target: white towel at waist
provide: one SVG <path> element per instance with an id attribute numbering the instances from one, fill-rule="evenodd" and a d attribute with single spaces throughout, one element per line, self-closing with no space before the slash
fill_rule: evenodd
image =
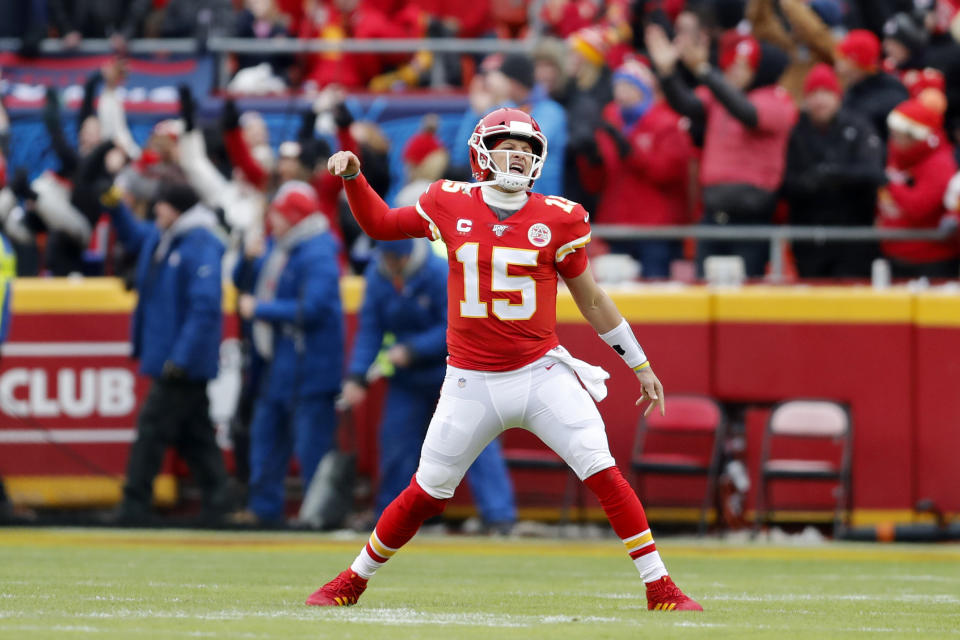
<path id="1" fill-rule="evenodd" d="M 590 364 L 574 357 L 562 346 L 558 346 L 546 352 L 545 356 L 552 358 L 568 366 L 577 376 L 583 385 L 596 402 L 600 402 L 607 396 L 607 389 L 604 381 L 611 376 L 601 367 Z"/>

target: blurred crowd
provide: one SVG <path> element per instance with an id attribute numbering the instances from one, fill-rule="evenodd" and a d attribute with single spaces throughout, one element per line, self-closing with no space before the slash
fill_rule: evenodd
<path id="1" fill-rule="evenodd" d="M 160 122 L 141 148 L 128 131 L 119 94 L 125 71 L 122 54 L 87 81 L 76 124 L 77 145 L 67 142 L 58 92 L 49 90 L 43 117 L 60 166 L 28 182 L 26 168 L 5 167 L 0 216 L 17 250 L 21 274 L 122 273 L 97 196 L 104 186 L 121 181 L 140 215 L 150 216 L 152 194 L 167 179 L 188 179 L 234 237 L 232 256 L 241 251 L 247 231 L 262 234 L 264 204 L 287 180 L 309 181 L 346 252 L 342 264 L 360 273 L 372 245 L 355 226 L 323 164 L 332 149 L 361 150 L 367 174 L 380 193 L 400 193 L 391 204 L 405 204 L 432 179 L 468 179 L 467 139 L 480 115 L 497 106 L 512 105 L 531 111 L 548 138 L 550 159 L 535 189 L 584 203 L 597 223 L 632 225 L 826 225 L 955 230 L 960 197 L 955 146 L 960 136 L 960 4 L 949 0 L 887 0 L 879 3 L 832 0 L 547 0 L 530 10 L 526 3 L 503 1 L 362 0 L 135 2 L 49 2 L 11 5 L 12 16 L 72 45 L 87 37 L 112 37 L 121 50 L 129 37 L 192 35 L 199 26 L 249 38 L 518 37 L 537 31 L 532 54 L 459 55 L 343 53 L 237 56 L 230 96 L 273 86 L 305 91 L 312 101 L 295 140 L 271 140 L 262 117 L 225 100 L 218 121 L 195 123 L 194 104 L 201 96 L 181 95 L 181 117 Z M 958 277 L 958 245 L 954 240 L 882 243 L 802 241 L 791 246 L 799 277 L 867 277 L 877 256 L 890 260 L 895 277 Z M 355 90 L 386 91 L 434 84 L 438 71 L 448 84 L 462 84 L 470 102 L 451 148 L 439 134 L 437 118 L 427 115 L 419 132 L 408 140 L 390 140 L 373 122 L 355 121 L 343 98 Z M 595 252 L 629 256 L 645 278 L 679 277 L 676 264 L 694 263 L 700 276 L 709 255 L 739 255 L 748 278 L 765 275 L 770 243 L 731 238 L 694 243 L 675 240 L 620 240 L 596 243 Z M 390 146 L 401 144 L 408 185 L 391 184 Z M 0 113 L 0 131 L 9 131 L 9 120 Z"/>

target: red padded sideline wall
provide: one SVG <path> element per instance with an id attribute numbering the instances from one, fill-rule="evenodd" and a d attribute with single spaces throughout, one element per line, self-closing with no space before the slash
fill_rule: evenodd
<path id="1" fill-rule="evenodd" d="M 915 499 L 931 498 L 943 511 L 960 512 L 960 296 L 943 293 L 931 292 L 916 295 L 915 316 L 915 374 L 914 379 L 917 469 L 915 491 Z"/>
<path id="2" fill-rule="evenodd" d="M 905 291 L 876 292 L 869 289 L 839 288 L 785 288 L 761 287 L 718 293 L 714 296 L 715 346 L 713 365 L 714 394 L 723 400 L 771 403 L 791 398 L 822 397 L 850 403 L 855 429 L 853 491 L 857 510 L 904 510 L 912 508 L 914 493 L 914 424 L 912 379 L 913 357 L 912 295 Z M 749 447 L 759 446 L 759 442 L 748 442 Z"/>

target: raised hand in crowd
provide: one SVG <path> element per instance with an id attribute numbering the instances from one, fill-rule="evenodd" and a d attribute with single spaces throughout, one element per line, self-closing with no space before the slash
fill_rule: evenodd
<path id="1" fill-rule="evenodd" d="M 668 37 L 663 27 L 657 24 L 649 24 L 645 30 L 645 41 L 649 55 L 658 73 L 662 76 L 670 75 L 675 69 L 681 54 Z"/>
<path id="2" fill-rule="evenodd" d="M 705 66 L 709 64 L 709 58 L 710 52 L 708 39 L 702 38 L 692 39 L 688 38 L 682 40 L 677 50 L 680 58 L 685 66 L 693 73 L 700 75 Z"/>
<path id="3" fill-rule="evenodd" d="M 232 98 L 227 98 L 224 102 L 223 108 L 221 114 L 221 126 L 224 131 L 230 131 L 239 128 L 240 124 L 240 114 L 235 102 Z"/>
<path id="4" fill-rule="evenodd" d="M 191 88 L 187 85 L 181 84 L 178 88 L 180 116 L 183 121 L 185 131 L 189 131 L 193 130 L 195 123 L 195 106 Z"/>

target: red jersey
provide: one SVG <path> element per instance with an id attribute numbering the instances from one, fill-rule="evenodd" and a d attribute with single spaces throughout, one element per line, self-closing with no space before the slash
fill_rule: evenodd
<path id="1" fill-rule="evenodd" d="M 416 209 L 423 221 L 423 235 L 446 243 L 449 264 L 447 340 L 450 364 L 464 369 L 501 371 L 517 369 L 537 359 L 559 343 L 556 333 L 556 298 L 558 274 L 568 278 L 579 276 L 587 267 L 585 247 L 590 240 L 588 214 L 582 206 L 563 198 L 532 193 L 523 207 L 502 221 L 483 199 L 481 188 L 462 183 L 444 180 L 433 183 L 417 202 Z"/>

